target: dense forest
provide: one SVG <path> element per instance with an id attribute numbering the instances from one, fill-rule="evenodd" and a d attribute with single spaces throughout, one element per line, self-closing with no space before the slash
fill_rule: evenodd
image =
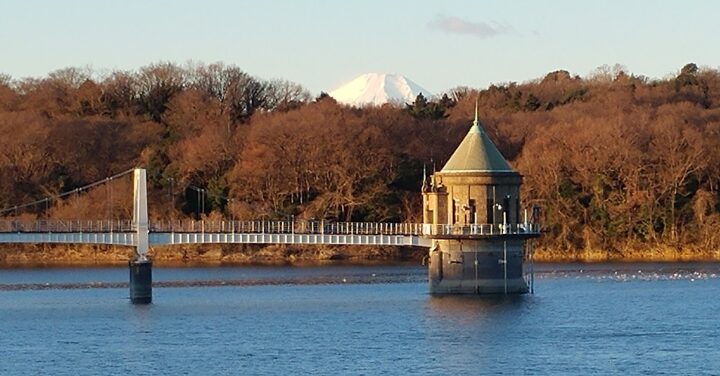
<path id="1" fill-rule="evenodd" d="M 440 169 L 469 128 L 476 100 L 484 128 L 516 170 L 524 175 L 523 196 L 526 205 L 540 204 L 545 235 L 540 242 L 542 247 L 568 253 L 591 249 L 620 253 L 630 249 L 667 248 L 717 250 L 720 243 L 720 71 L 687 64 L 671 77 L 655 80 L 628 73 L 620 67 L 602 67 L 584 78 L 558 70 L 532 82 L 499 84 L 480 90 L 460 86 L 437 98 L 418 97 L 412 104 L 357 108 L 341 105 L 324 93 L 315 98 L 300 85 L 285 80 L 261 80 L 232 65 L 156 63 L 133 71 L 117 71 L 100 75 L 81 68 L 64 68 L 41 78 L 0 78 L 0 209 L 67 192 L 139 165 L 148 169 L 151 218 L 320 219 L 340 221 L 422 221 L 420 187 L 424 167 Z M 56 202 L 2 211 L 4 218 L 131 218 L 131 181 L 120 179 L 98 188 L 69 195 Z"/>

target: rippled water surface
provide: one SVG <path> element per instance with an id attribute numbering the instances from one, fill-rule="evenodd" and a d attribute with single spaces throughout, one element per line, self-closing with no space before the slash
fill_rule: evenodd
<path id="1" fill-rule="evenodd" d="M 428 296 L 423 266 L 215 268 L 155 269 L 154 305 L 133 307 L 127 300 L 127 269 L 60 269 L 0 270 L 0 375 L 96 375 L 119 374 L 147 375 L 282 374 L 457 374 L 647 374 L 720 375 L 720 264 L 656 264 L 648 265 L 538 266 L 535 294 L 511 298 L 478 299 Z"/>

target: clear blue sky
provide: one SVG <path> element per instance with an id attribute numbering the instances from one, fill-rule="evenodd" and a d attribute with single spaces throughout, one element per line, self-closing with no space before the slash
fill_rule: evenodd
<path id="1" fill-rule="evenodd" d="M 186 62 L 190 60 L 208 63 L 219 61 L 236 65 L 250 74 L 263 78 L 283 78 L 300 83 L 316 94 L 322 90 L 328 91 L 362 73 L 375 72 L 402 73 L 436 94 L 459 85 L 483 88 L 492 83 L 531 80 L 559 68 L 584 76 L 603 64 L 623 64 L 632 73 L 661 78 L 674 73 L 688 61 L 717 69 L 720 64 L 720 50 L 717 39 L 720 34 L 720 1 L 596 1 L 453 1 L 347 0 L 319 1 L 124 0 L 120 1 L 82 0 L 0 0 L 0 71 L 16 78 L 45 75 L 50 71 L 71 66 L 91 66 L 94 70 L 135 69 L 156 61 Z"/>

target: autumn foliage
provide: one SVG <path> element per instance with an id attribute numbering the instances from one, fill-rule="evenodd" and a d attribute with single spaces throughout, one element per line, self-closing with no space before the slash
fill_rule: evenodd
<path id="1" fill-rule="evenodd" d="M 44 78 L 14 79 L 0 74 L 0 207 L 6 208 L 68 191 L 136 166 L 148 168 L 151 218 L 224 217 L 239 219 L 319 219 L 339 221 L 421 221 L 420 185 L 423 171 L 441 168 L 469 127 L 477 99 L 482 125 L 515 169 L 524 176 L 523 194 L 525 205 L 538 204 L 543 208 L 544 246 L 565 251 L 587 249 L 618 250 L 656 246 L 716 249 L 720 244 L 720 82 L 720 72 L 688 64 L 672 77 L 656 81 L 605 66 L 584 79 L 559 70 L 531 83 L 494 85 L 482 91 L 468 88 L 453 88 L 443 98 L 400 106 L 356 108 L 340 105 L 326 95 L 313 99 L 301 86 L 284 80 L 265 81 L 249 75 L 238 68 L 221 64 L 184 66 L 160 62 L 132 72 L 113 72 L 101 77 L 74 67 L 57 71 Z M 117 181 L 85 193 L 70 196 L 51 205 L 37 205 L 22 211 L 4 211 L 4 216 L 101 219 L 129 217 L 131 201 L 130 181 Z"/>

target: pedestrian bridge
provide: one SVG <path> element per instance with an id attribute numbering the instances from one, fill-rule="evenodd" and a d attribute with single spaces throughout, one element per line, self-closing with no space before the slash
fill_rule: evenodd
<path id="1" fill-rule="evenodd" d="M 72 191 L 78 192 L 131 173 L 134 177 L 134 192 L 133 215 L 131 220 L 40 220 L 26 221 L 14 219 L 0 220 L 0 244 L 44 243 L 59 244 L 83 244 L 127 246 L 135 247 L 135 255 L 129 263 L 130 273 L 130 298 L 133 303 L 149 303 L 152 299 L 152 262 L 147 258 L 149 246 L 163 246 L 197 244 L 271 244 L 409 246 L 433 248 L 438 239 L 458 238 L 467 239 L 486 239 L 525 238 L 539 235 L 538 225 L 526 222 L 518 224 L 499 223 L 491 224 L 464 224 L 460 225 L 404 223 L 368 223 L 317 221 L 239 221 L 231 220 L 209 221 L 173 221 L 149 220 L 146 186 L 146 170 L 134 169 Z M 1 210 L 0 214 L 15 211 L 19 208 L 40 204 L 48 205 L 48 198 L 34 202 Z M 53 198 L 57 199 L 73 193 L 67 192 Z M 508 259 L 506 254 L 501 261 L 507 266 Z M 477 274 L 477 251 L 475 269 Z"/>
<path id="2" fill-rule="evenodd" d="M 508 236 L 537 232 L 532 224 L 512 224 L 435 225 L 412 223 L 327 222 L 323 221 L 229 221 L 149 221 L 146 234 L 149 247 L 186 244 L 293 244 L 316 245 L 374 245 L 430 247 L 433 238 L 459 235 L 485 237 Z M 84 221 L 52 220 L 24 221 L 2 220 L 0 224 L 0 243 L 39 243 L 138 246 L 138 225 L 132 221 Z"/>
<path id="3" fill-rule="evenodd" d="M 313 245 L 367 245 L 432 247 L 432 240 L 461 235 L 466 238 L 477 238 L 504 237 L 539 233 L 535 224 L 527 223 L 515 224 L 470 224 L 460 225 L 405 223 L 370 223 L 315 221 L 241 221 L 230 220 L 210 221 L 165 221 L 148 219 L 146 183 L 146 171 L 142 169 L 133 169 L 91 184 L 78 190 L 90 188 L 133 172 L 134 200 L 132 220 L 38 220 L 32 221 L 10 220 L 0 220 L 0 243 L 102 244 L 135 247 L 138 260 L 145 260 L 149 246 L 163 246 L 189 244 L 290 244 Z M 44 199 L 34 203 L 44 203 Z"/>

